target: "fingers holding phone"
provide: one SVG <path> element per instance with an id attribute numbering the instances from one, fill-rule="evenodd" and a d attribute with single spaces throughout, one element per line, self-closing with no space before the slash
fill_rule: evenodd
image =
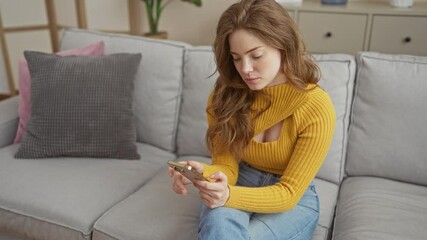
<path id="1" fill-rule="evenodd" d="M 187 194 L 187 190 L 186 185 L 190 184 L 191 182 L 180 174 L 181 173 L 175 172 L 172 168 L 172 175 L 170 175 L 172 178 L 172 190 L 178 194 L 182 195 L 186 195 Z M 171 172 L 171 169 L 169 169 L 169 172 Z"/>
<path id="2" fill-rule="evenodd" d="M 224 206 L 227 201 L 229 197 L 228 179 L 226 175 L 222 172 L 218 171 L 209 177 L 214 180 L 214 182 L 198 181 L 194 184 L 199 190 L 199 194 L 202 200 L 206 206 L 210 208 L 214 208 Z"/>
<path id="3" fill-rule="evenodd" d="M 186 163 L 198 172 L 202 174 L 204 172 L 204 168 L 202 164 L 196 161 L 187 161 Z"/>
<path id="4" fill-rule="evenodd" d="M 193 161 L 183 161 L 181 162 L 169 161 L 168 164 L 170 166 L 168 172 L 170 177 L 172 177 L 172 189 L 177 193 L 182 195 L 186 195 L 188 191 L 187 190 L 186 185 L 193 183 L 198 180 L 204 181 L 208 180 L 200 173 L 204 170 L 202 165 L 200 163 Z"/>
<path id="5" fill-rule="evenodd" d="M 224 206 L 229 197 L 228 178 L 223 172 L 219 171 L 210 176 L 210 180 L 204 177 L 202 173 L 204 169 L 203 165 L 195 161 L 183 161 L 181 162 L 169 161 L 169 175 L 173 178 L 172 187 L 173 191 L 181 195 L 185 195 L 189 192 L 185 186 L 191 183 L 199 190 L 199 194 L 206 207 L 213 208 Z"/>

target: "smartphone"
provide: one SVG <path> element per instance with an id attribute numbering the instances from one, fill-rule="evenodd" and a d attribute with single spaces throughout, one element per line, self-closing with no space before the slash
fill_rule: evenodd
<path id="1" fill-rule="evenodd" d="M 206 178 L 200 173 L 195 169 L 194 170 L 191 166 L 187 165 L 174 161 L 168 161 L 168 165 L 176 171 L 180 173 L 188 179 L 193 182 L 196 180 L 208 181 L 210 181 Z"/>

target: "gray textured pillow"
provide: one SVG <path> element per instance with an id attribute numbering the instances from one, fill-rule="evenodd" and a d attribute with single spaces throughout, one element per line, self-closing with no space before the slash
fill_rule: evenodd
<path id="1" fill-rule="evenodd" d="M 52 54 L 27 51 L 24 54 L 27 60 L 32 80 L 31 93 L 31 109 L 32 115 L 20 146 L 14 157 L 19 158 L 41 158 L 65 156 L 78 157 L 90 157 L 128 159 L 140 159 L 135 143 L 136 139 L 136 130 L 133 112 L 133 100 L 134 80 L 141 58 L 141 54 L 129 54 L 125 53 L 102 56 L 72 56 L 62 57 Z"/>

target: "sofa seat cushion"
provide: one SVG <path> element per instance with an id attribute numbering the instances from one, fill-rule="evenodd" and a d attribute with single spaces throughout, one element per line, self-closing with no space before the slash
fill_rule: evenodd
<path id="1" fill-rule="evenodd" d="M 341 187 L 337 209 L 334 232 L 334 240 L 356 240 L 361 239 L 365 240 L 374 239 L 401 240 L 399 239 L 412 240 L 416 240 L 426 239 L 427 233 L 427 187 L 380 178 L 370 177 L 350 177 L 343 182 Z"/>
<path id="2" fill-rule="evenodd" d="M 171 180 L 167 173 L 166 165 L 158 174 L 139 190 L 132 195 L 115 206 L 95 223 L 93 240 L 138 239 L 146 239 L 167 240 L 171 239 L 180 240 L 196 239 L 200 204 L 198 193 L 191 185 L 188 188 L 189 192 L 187 196 L 180 196 L 174 193 L 171 188 Z M 320 210 L 321 214 L 319 224 L 315 234 L 316 239 L 325 239 L 332 224 L 332 220 L 338 191 L 338 185 L 320 179 L 316 179 L 316 185 L 320 200 Z M 185 156 L 177 160 L 194 160 L 208 163 L 211 159 L 203 157 Z"/>
<path id="3" fill-rule="evenodd" d="M 196 239 L 197 233 L 197 226 L 201 201 L 199 200 L 197 191 L 192 186 L 188 187 L 188 195 L 184 197 L 178 195 L 171 190 L 171 180 L 168 174 L 168 168 L 166 164 L 161 171 L 139 190 L 121 202 L 111 209 L 95 223 L 93 235 L 93 240 L 114 240 L 118 239 L 135 240 L 145 239 L 168 240 L 172 239 L 177 240 L 189 240 Z M 209 162 L 210 158 L 200 157 L 191 157 L 192 160 L 205 162 Z"/>
<path id="4" fill-rule="evenodd" d="M 20 145 L 13 145 L 0 149 L 0 230 L 16 235 L 31 239 L 90 239 L 93 225 L 97 219 L 113 206 L 137 190 L 155 174 L 165 163 L 167 159 L 174 159 L 174 155 L 168 152 L 146 144 L 137 143 L 138 152 L 141 156 L 141 160 L 128 160 L 85 158 L 18 159 L 14 159 L 13 156 Z"/>
<path id="5" fill-rule="evenodd" d="M 0 231 L 0 239 L 3 240 L 25 240 L 25 239 L 12 235 Z"/>

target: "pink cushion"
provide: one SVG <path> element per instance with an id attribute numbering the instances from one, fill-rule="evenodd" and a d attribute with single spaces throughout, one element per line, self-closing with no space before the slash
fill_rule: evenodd
<path id="1" fill-rule="evenodd" d="M 19 92 L 20 90 L 19 99 L 19 107 L 18 111 L 19 117 L 19 123 L 17 133 L 15 138 L 14 143 L 19 143 L 24 135 L 27 123 L 31 115 L 30 109 L 31 89 L 31 78 L 26 59 L 19 62 Z M 103 41 L 101 41 L 83 48 L 79 48 L 67 50 L 56 53 L 57 55 L 64 56 L 76 55 L 77 56 L 91 56 L 104 55 L 105 45 Z"/>

